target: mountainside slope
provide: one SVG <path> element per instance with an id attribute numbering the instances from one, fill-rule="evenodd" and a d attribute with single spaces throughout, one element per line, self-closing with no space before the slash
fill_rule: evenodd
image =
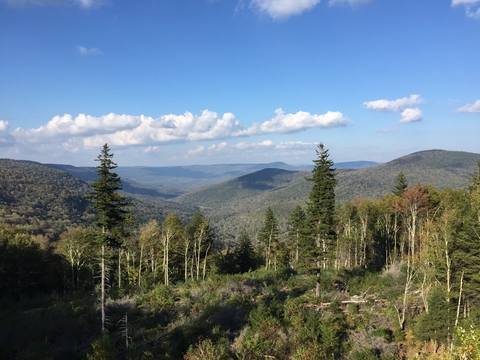
<path id="1" fill-rule="evenodd" d="M 221 235 L 231 239 L 245 227 L 251 234 L 255 234 L 261 226 L 267 206 L 271 207 L 278 218 L 281 227 L 285 227 L 289 215 L 296 205 L 304 206 L 311 188 L 311 183 L 304 180 L 311 172 L 292 172 L 276 169 L 266 169 L 183 195 L 173 201 L 203 207 Z M 473 173 L 480 158 L 480 154 L 437 150 L 414 153 L 375 167 L 353 170 L 338 170 L 336 196 L 339 203 L 356 198 L 368 198 L 377 199 L 389 193 L 393 187 L 397 175 L 401 170 L 405 175 L 411 187 L 419 180 L 422 184 L 432 183 L 438 190 L 446 187 L 463 188 L 467 185 L 469 176 Z"/>
<path id="2" fill-rule="evenodd" d="M 338 176 L 338 185 L 336 189 L 337 201 L 341 202 L 355 198 L 368 198 L 377 199 L 389 193 L 395 184 L 395 177 L 402 171 L 411 187 L 417 182 L 424 184 L 433 184 L 437 190 L 449 187 L 459 189 L 467 186 L 469 177 L 475 170 L 476 165 L 480 159 L 480 154 L 456 151 L 434 150 L 413 153 L 372 168 L 341 172 Z"/>
<path id="3" fill-rule="evenodd" d="M 89 202 L 82 197 L 89 189 L 87 183 L 66 173 L 35 162 L 21 161 L 6 159 L 0 159 L 0 215 L 1 221 L 12 224 L 28 226 L 34 233 L 41 233 L 48 229 L 47 235 L 54 236 L 69 226 L 75 226 L 86 220 L 84 213 Z"/>

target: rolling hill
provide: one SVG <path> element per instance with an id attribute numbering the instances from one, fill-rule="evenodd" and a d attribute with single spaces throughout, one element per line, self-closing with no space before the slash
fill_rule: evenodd
<path id="1" fill-rule="evenodd" d="M 285 221 L 296 205 L 304 205 L 312 185 L 303 178 L 310 175 L 309 167 L 296 167 L 281 163 L 267 164 L 244 164 L 163 168 L 118 168 L 122 179 L 125 196 L 136 204 L 136 218 L 141 223 L 154 219 L 161 221 L 171 212 L 177 212 L 184 220 L 188 219 L 197 207 L 202 208 L 222 239 L 231 240 L 245 227 L 253 236 L 261 226 L 267 206 L 271 206 L 279 219 L 280 227 L 286 227 Z M 87 205 L 83 197 L 88 188 L 88 183 L 96 178 L 95 168 L 64 165 L 44 165 L 32 162 L 0 159 L 0 215 L 5 222 L 27 225 L 37 232 L 42 226 L 60 229 L 87 221 L 84 213 Z M 431 150 L 414 153 L 377 166 L 370 162 L 355 162 L 351 164 L 336 165 L 338 172 L 336 194 L 339 203 L 356 198 L 367 198 L 378 199 L 391 191 L 396 176 L 402 170 L 411 186 L 419 180 L 422 184 L 431 183 L 439 190 L 446 187 L 459 188 L 466 187 L 469 177 L 475 170 L 480 154 L 453 151 Z M 207 183 L 215 184 L 198 188 Z M 176 189 L 170 187 L 175 183 Z"/>
<path id="2" fill-rule="evenodd" d="M 182 195 L 173 201 L 202 207 L 217 228 L 218 232 L 227 238 L 231 238 L 245 228 L 252 234 L 256 233 L 261 226 L 267 206 L 271 206 L 279 220 L 280 226 L 285 228 L 287 218 L 296 205 L 304 206 L 312 185 L 304 179 L 310 172 L 295 172 L 276 169 L 265 169 L 260 171 Z M 354 170 L 338 170 L 336 196 L 339 203 L 356 198 L 366 198 L 377 199 L 389 193 L 393 187 L 396 175 L 402 170 L 411 186 L 419 181 L 423 184 L 431 183 L 438 189 L 449 187 L 460 189 L 467 186 L 469 176 L 473 173 L 480 158 L 480 154 L 438 150 L 431 150 L 414 153 L 374 167 Z"/>

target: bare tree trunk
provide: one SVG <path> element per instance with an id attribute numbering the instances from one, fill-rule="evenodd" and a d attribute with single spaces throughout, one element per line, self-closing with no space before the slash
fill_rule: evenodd
<path id="1" fill-rule="evenodd" d="M 138 284 L 140 287 L 141 283 L 141 279 L 142 265 L 143 249 L 143 245 L 140 245 L 140 257 L 139 262 L 138 279 Z"/>
<path id="2" fill-rule="evenodd" d="M 121 261 L 123 250 L 120 249 L 119 251 L 118 262 L 118 286 L 120 290 L 121 288 Z"/>
<path id="3" fill-rule="evenodd" d="M 105 291 L 105 245 L 102 244 L 101 251 L 102 251 L 101 262 L 101 316 L 102 326 L 101 330 L 103 335 L 105 332 L 105 318 L 106 320 L 105 313 L 106 298 Z"/>
<path id="4" fill-rule="evenodd" d="M 185 283 L 188 279 L 188 255 L 189 241 L 187 240 L 185 245 L 184 262 L 184 277 Z"/>
<path id="5" fill-rule="evenodd" d="M 202 280 L 205 280 L 206 274 L 206 266 L 208 253 L 211 246 L 211 244 L 209 244 L 205 253 L 205 256 L 203 266 L 203 273 Z"/>
<path id="6" fill-rule="evenodd" d="M 457 308 L 455 324 L 455 329 L 458 325 L 459 317 L 460 313 L 461 301 L 463 286 L 463 279 L 464 273 L 462 270 L 462 274 L 461 276 L 459 294 Z"/>

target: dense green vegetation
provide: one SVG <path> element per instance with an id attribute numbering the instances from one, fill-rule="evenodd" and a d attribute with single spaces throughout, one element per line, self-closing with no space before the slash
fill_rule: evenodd
<path id="1" fill-rule="evenodd" d="M 406 169 L 393 176 L 389 191 L 378 198 L 360 198 L 334 203 L 332 193 L 337 178 L 339 187 L 342 173 L 337 175 L 325 149 L 319 148 L 316 168 L 309 176 L 315 186 L 310 187 L 308 202 L 298 200 L 297 206 L 285 207 L 286 220 L 282 221 L 276 207 L 254 202 L 256 210 L 244 214 L 244 226 L 235 233 L 236 242 L 222 236 L 207 207 L 184 216 L 166 211 L 136 224 L 125 222 L 130 198 L 123 198 L 116 176 L 105 208 L 99 201 L 109 186 L 95 186 L 94 214 L 62 227 L 33 229 L 28 223 L 14 223 L 4 216 L 0 225 L 0 359 L 145 359 L 149 358 L 178 359 L 473 359 L 479 358 L 480 314 L 480 163 L 472 168 L 462 189 L 440 188 L 412 181 Z M 264 171 L 242 179 L 249 203 L 259 196 L 274 193 L 296 172 Z M 15 187 L 2 187 L 2 199 L 6 197 L 4 189 L 20 189 L 35 181 L 36 171 L 21 173 L 23 164 L 16 162 L 21 175 Z M 249 225 L 257 211 L 260 231 L 251 232 Z M 58 186 L 68 188 L 73 178 L 67 176 Z M 7 212 L 16 204 L 4 202 Z"/>

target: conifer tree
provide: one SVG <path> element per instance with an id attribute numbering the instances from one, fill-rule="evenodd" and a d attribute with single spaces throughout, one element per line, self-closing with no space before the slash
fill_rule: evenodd
<path id="1" fill-rule="evenodd" d="M 239 272 L 241 273 L 248 272 L 251 268 L 253 271 L 255 266 L 254 251 L 252 241 L 250 237 L 244 228 L 241 235 L 238 239 L 235 247 L 234 254 L 235 262 Z"/>
<path id="2" fill-rule="evenodd" d="M 400 172 L 395 179 L 395 184 L 392 190 L 393 195 L 401 197 L 405 191 L 408 187 L 408 183 L 405 176 L 401 170 Z"/>
<path id="3" fill-rule="evenodd" d="M 258 235 L 258 241 L 265 245 L 265 265 L 267 270 L 271 269 L 270 268 L 272 259 L 272 254 L 274 258 L 274 268 L 276 264 L 275 251 L 279 240 L 278 221 L 273 212 L 271 208 L 272 207 L 268 207 L 265 216 L 264 225 L 260 231 Z"/>
<path id="4" fill-rule="evenodd" d="M 329 159 L 329 152 L 324 147 L 323 143 L 320 143 L 316 151 L 317 159 L 313 160 L 315 165 L 312 171 L 312 176 L 305 179 L 314 183 L 307 202 L 306 215 L 306 223 L 307 239 L 306 248 L 310 259 L 314 264 L 316 269 L 318 280 L 320 277 L 321 266 L 326 267 L 328 258 L 333 254 L 332 249 L 335 236 L 334 220 L 335 212 L 335 194 L 334 189 L 337 183 L 334 165 L 333 161 Z M 320 285 L 317 280 L 316 296 L 320 296 Z"/>
<path id="5" fill-rule="evenodd" d="M 117 192 L 122 189 L 121 178 L 113 171 L 118 165 L 112 161 L 113 155 L 106 143 L 101 152 L 95 160 L 100 163 L 96 168 L 97 180 L 91 184 L 92 191 L 85 197 L 93 202 L 89 209 L 95 212 L 97 219 L 93 226 L 98 229 L 97 239 L 101 249 L 101 297 L 100 302 L 102 317 L 102 334 L 105 330 L 105 311 L 106 297 L 105 290 L 106 266 L 105 262 L 106 258 L 106 248 L 111 247 L 119 248 L 126 234 L 126 227 L 133 222 L 132 217 L 132 212 L 127 208 L 134 205 L 124 200 L 126 199 Z"/>

